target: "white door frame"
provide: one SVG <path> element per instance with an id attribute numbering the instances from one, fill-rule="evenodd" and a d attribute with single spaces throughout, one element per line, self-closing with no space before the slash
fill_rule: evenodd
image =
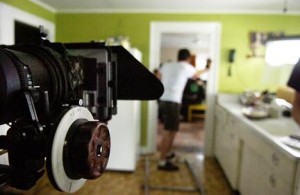
<path id="1" fill-rule="evenodd" d="M 15 35 L 15 21 L 17 21 L 36 27 L 40 27 L 38 26 L 43 25 L 44 29 L 46 30 L 48 34 L 47 38 L 51 41 L 55 41 L 55 24 L 52 22 L 38 16 L 31 14 L 19 9 L 6 4 L 0 2 L 0 44 L 12 45 L 15 44 L 15 39 L 14 41 Z"/>
<path id="2" fill-rule="evenodd" d="M 221 28 L 221 24 L 217 22 L 151 22 L 150 43 L 150 49 L 149 68 L 152 72 L 154 69 L 159 67 L 160 61 L 160 55 L 161 37 L 163 33 L 205 33 L 210 35 L 210 47 L 209 45 L 212 61 L 213 59 L 213 64 L 209 74 L 207 86 L 206 102 L 208 106 L 208 110 L 206 111 L 205 122 L 205 148 L 204 146 L 205 155 L 209 156 L 213 156 L 213 143 L 214 121 L 214 108 L 216 100 L 216 96 L 218 91 L 218 68 L 219 64 L 220 44 Z M 144 148 L 142 148 L 142 152 L 147 153 L 156 152 L 157 119 L 157 114 L 158 110 L 156 101 L 148 101 L 147 136 L 147 146 Z"/>

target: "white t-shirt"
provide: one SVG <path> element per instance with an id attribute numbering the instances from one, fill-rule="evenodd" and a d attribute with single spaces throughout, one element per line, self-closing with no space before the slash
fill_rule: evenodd
<path id="1" fill-rule="evenodd" d="M 188 80 L 190 78 L 196 73 L 196 69 L 190 64 L 182 61 L 183 62 L 169 63 L 164 64 L 160 70 L 161 76 L 161 80 L 163 84 L 164 88 L 164 92 L 160 99 L 160 100 L 181 103 L 182 99 L 183 91 Z"/>

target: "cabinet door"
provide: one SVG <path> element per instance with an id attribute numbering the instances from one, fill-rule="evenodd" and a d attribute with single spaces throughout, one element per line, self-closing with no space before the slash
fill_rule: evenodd
<path id="1" fill-rule="evenodd" d="M 280 175 L 276 174 L 276 172 L 255 152 L 250 148 L 246 144 L 243 148 L 240 177 L 239 190 L 242 195 L 268 195 L 266 194 L 275 195 L 292 195 L 293 189 L 293 185 L 289 184 L 282 180 Z"/>
<path id="2" fill-rule="evenodd" d="M 234 117 L 227 112 L 218 110 L 218 117 L 216 129 L 215 150 L 215 154 L 228 180 L 230 184 L 233 189 L 237 189 L 239 170 L 240 153 L 239 138 L 237 132 L 239 130 L 238 123 Z"/>
<path id="3" fill-rule="evenodd" d="M 276 174 L 281 176 L 281 179 L 288 183 L 294 183 L 295 181 L 295 175 L 297 168 L 297 159 L 292 157 L 290 156 L 292 155 L 287 155 L 283 150 L 277 147 L 273 144 L 257 134 L 253 134 L 253 136 L 248 136 L 246 140 L 246 136 L 244 140 L 244 145 L 245 145 L 253 151 L 255 151 L 255 154 L 261 158 Z M 249 128 L 249 131 L 254 131 L 253 129 Z"/>
<path id="4" fill-rule="evenodd" d="M 222 167 L 227 178 L 233 189 L 237 189 L 238 177 L 239 173 L 240 155 L 240 146 L 238 133 L 239 129 L 238 123 L 234 117 L 235 116 L 229 115 L 226 123 L 224 129 L 223 151 L 222 158 Z"/>
<path id="5" fill-rule="evenodd" d="M 221 107 L 217 106 L 216 109 L 216 123 L 215 134 L 214 147 L 214 151 L 215 155 L 220 163 L 221 163 L 224 153 L 223 149 L 226 141 L 224 138 L 225 136 L 225 126 L 227 119 L 227 112 L 223 109 Z"/>
<path id="6" fill-rule="evenodd" d="M 224 135 L 223 136 L 224 132 L 222 129 L 224 125 L 224 120 L 222 118 L 223 113 L 217 111 L 219 110 L 217 108 L 215 119 L 216 123 L 214 135 L 214 153 L 218 160 L 221 157 L 222 153 L 222 147 L 223 143 L 222 142 Z"/>

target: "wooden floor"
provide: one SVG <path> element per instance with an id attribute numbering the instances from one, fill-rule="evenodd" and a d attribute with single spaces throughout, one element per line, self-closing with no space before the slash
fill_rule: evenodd
<path id="1" fill-rule="evenodd" d="M 203 191 L 209 195 L 229 195 L 233 194 L 218 164 L 214 158 L 206 158 L 202 155 L 203 143 L 203 121 L 198 121 L 191 123 L 182 123 L 181 128 L 174 144 L 174 150 L 179 156 L 177 163 L 180 167 L 180 171 L 171 173 L 156 170 L 156 164 L 158 157 L 158 153 L 141 156 L 137 164 L 136 172 L 126 172 L 106 171 L 103 176 L 95 180 L 91 180 L 87 181 L 83 188 L 73 194 L 88 195 L 92 195 L 96 194 L 105 195 L 158 195 L 187 195 L 200 194 L 199 191 L 190 192 L 186 191 L 177 191 L 149 189 L 148 191 L 144 188 L 145 182 L 145 159 L 148 159 L 149 176 L 147 178 L 148 183 L 150 186 L 169 186 L 182 188 L 184 187 L 195 188 L 199 185 L 193 177 L 188 166 L 186 165 L 185 161 L 189 161 L 193 170 L 194 174 L 200 182 Z M 66 193 L 60 192 L 54 189 L 47 178 L 46 173 L 38 182 L 36 186 L 27 191 L 22 191 L 8 187 L 0 192 L 0 194 L 24 194 L 61 195 Z M 162 129 L 162 125 L 158 124 L 158 145 L 160 138 L 160 133 Z"/>

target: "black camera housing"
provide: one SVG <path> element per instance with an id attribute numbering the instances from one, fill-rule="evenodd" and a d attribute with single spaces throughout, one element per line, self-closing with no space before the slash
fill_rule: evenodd
<path id="1" fill-rule="evenodd" d="M 139 62 L 126 50 L 121 46 L 107 46 L 103 43 L 92 42 L 88 43 L 51 43 L 45 40 L 42 45 L 22 45 L 0 46 L 0 125 L 5 124 L 10 126 L 6 136 L 0 136 L 0 148 L 7 150 L 9 158 L 9 165 L 0 165 L 0 171 L 8 177 L 12 186 L 26 190 L 32 187 L 44 172 L 45 157 L 47 161 L 47 169 L 50 181 L 59 190 L 69 192 L 77 191 L 84 183 L 79 177 L 83 175 L 87 179 L 98 177 L 106 167 L 109 155 L 110 141 L 108 129 L 105 125 L 117 112 L 117 99 L 136 100 L 150 100 L 157 99 L 163 94 L 163 87 L 160 81 Z M 78 181 L 79 185 L 70 191 L 58 178 L 57 171 L 58 165 L 63 167 L 64 175 L 70 184 Z M 73 117 L 72 113 L 77 111 L 85 113 L 83 119 L 80 114 L 66 125 L 67 129 L 61 128 L 62 122 L 67 123 L 66 117 Z M 98 154 L 91 157 L 101 166 L 101 170 L 96 170 L 90 165 L 95 163 L 87 160 L 91 154 Z M 55 155 L 57 142 L 64 157 L 57 159 Z M 83 162 L 76 170 L 81 170 L 78 172 L 74 171 L 74 161 Z M 81 156 L 69 155 L 74 152 L 75 148 L 79 148 Z M 95 147 L 91 147 L 93 142 Z"/>

